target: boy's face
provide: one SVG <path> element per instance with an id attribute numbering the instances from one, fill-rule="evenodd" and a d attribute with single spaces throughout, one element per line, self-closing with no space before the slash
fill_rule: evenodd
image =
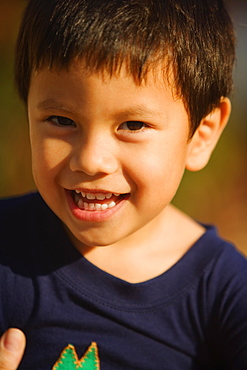
<path id="1" fill-rule="evenodd" d="M 75 62 L 68 71 L 44 69 L 33 74 L 28 99 L 28 107 L 34 176 L 38 189 L 46 202 L 67 227 L 71 237 L 79 247 L 108 245 L 122 242 L 138 235 L 139 241 L 145 234 L 145 227 L 150 224 L 154 232 L 161 217 L 165 215 L 167 206 L 172 199 L 178 187 L 183 174 L 190 146 L 188 142 L 189 128 L 188 117 L 182 102 L 174 98 L 170 89 L 165 86 L 161 78 L 150 76 L 145 84 L 137 86 L 131 77 L 127 76 L 123 68 L 120 76 L 102 79 L 101 75 L 87 73 L 81 62 Z"/>

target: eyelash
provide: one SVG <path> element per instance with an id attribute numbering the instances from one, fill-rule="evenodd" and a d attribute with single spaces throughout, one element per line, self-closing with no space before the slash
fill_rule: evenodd
<path id="1" fill-rule="evenodd" d="M 118 127 L 118 131 L 120 130 L 132 132 L 140 132 L 144 130 L 146 128 L 148 128 L 148 125 L 145 123 L 141 121 L 125 121 Z M 50 116 L 47 120 L 48 122 L 52 122 L 54 124 L 58 126 L 65 127 L 71 127 L 71 126 L 75 127 L 76 125 L 76 123 L 72 120 L 66 117 L 62 116 Z M 123 127 L 126 126 L 125 128 Z M 60 119 L 60 123 L 59 121 Z"/>
<path id="2" fill-rule="evenodd" d="M 58 126 L 65 127 L 76 126 L 75 122 L 72 120 L 66 117 L 62 116 L 51 116 L 46 120 L 49 122 L 51 122 L 57 125 Z M 58 121 L 60 120 L 64 120 L 68 122 L 70 123 L 62 123 Z"/>
<path id="3" fill-rule="evenodd" d="M 123 127 L 124 125 L 129 126 L 127 125 L 131 126 L 132 124 L 132 129 L 129 127 L 127 127 L 127 130 L 131 132 L 140 132 L 144 130 L 144 129 L 148 127 L 144 122 L 140 121 L 125 121 L 127 122 L 123 122 L 119 127 L 118 130 L 124 130 Z"/>

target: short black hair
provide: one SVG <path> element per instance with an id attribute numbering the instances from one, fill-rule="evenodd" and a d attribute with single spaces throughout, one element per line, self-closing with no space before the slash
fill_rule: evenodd
<path id="1" fill-rule="evenodd" d="M 110 76 L 119 72 L 124 62 L 128 73 L 133 76 L 135 83 L 140 84 L 145 78 L 149 70 L 155 71 L 156 67 L 162 63 L 165 79 L 172 70 L 174 78 L 176 96 L 182 99 L 189 116 L 192 136 L 202 119 L 219 105 L 221 98 L 229 95 L 232 88 L 232 71 L 235 59 L 235 35 L 231 20 L 222 0 L 30 0 L 24 12 L 16 47 L 15 78 L 20 96 L 27 103 L 28 94 L 31 76 L 34 70 L 38 70 L 45 66 L 54 67 L 68 68 L 75 58 L 82 58 L 85 62 L 86 67 L 93 72 L 106 71 Z"/>

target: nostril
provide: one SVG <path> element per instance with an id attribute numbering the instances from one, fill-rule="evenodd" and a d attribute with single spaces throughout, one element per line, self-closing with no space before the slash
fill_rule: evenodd
<path id="1" fill-rule="evenodd" d="M 76 172 L 83 172 L 89 176 L 104 175 L 115 173 L 118 169 L 119 166 L 117 153 L 115 152 L 116 148 L 108 141 L 97 134 L 97 137 L 93 136 L 93 135 L 88 138 L 84 138 L 83 141 L 74 146 L 72 149 L 70 160 L 70 167 L 71 171 Z"/>

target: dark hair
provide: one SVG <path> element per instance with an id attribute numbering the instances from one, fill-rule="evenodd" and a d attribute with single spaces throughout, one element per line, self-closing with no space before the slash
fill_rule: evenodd
<path id="1" fill-rule="evenodd" d="M 30 0 L 23 17 L 17 42 L 15 72 L 17 85 L 21 98 L 27 103 L 28 93 L 31 75 L 34 70 L 38 70 L 44 66 L 68 68 L 75 57 L 84 58 L 87 68 L 92 72 L 103 71 L 112 75 L 118 73 L 122 64 L 126 64 L 128 73 L 133 76 L 135 82 L 139 84 L 144 80 L 149 70 L 155 71 L 156 66 L 162 62 L 165 79 L 172 70 L 175 81 L 175 92 L 178 97 L 182 98 L 190 119 L 192 135 L 200 123 L 201 119 L 211 112 L 219 104 L 221 97 L 228 96 L 232 88 L 232 70 L 235 58 L 235 39 L 233 27 L 228 14 L 221 0 Z"/>

